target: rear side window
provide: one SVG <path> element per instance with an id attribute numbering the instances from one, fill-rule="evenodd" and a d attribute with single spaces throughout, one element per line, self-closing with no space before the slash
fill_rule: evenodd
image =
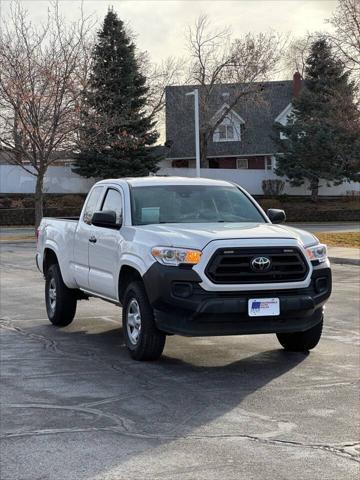
<path id="1" fill-rule="evenodd" d="M 119 191 L 116 190 L 111 188 L 107 192 L 101 209 L 102 211 L 111 210 L 116 212 L 116 219 L 118 223 L 120 223 L 120 219 L 122 215 L 123 206 L 122 203 L 122 197 Z"/>
<path id="2" fill-rule="evenodd" d="M 95 210 L 98 204 L 101 193 L 102 193 L 103 187 L 99 186 L 100 187 L 95 187 L 91 192 L 87 200 L 83 215 L 83 221 L 88 224 L 90 225 L 91 223 L 92 217 Z"/>

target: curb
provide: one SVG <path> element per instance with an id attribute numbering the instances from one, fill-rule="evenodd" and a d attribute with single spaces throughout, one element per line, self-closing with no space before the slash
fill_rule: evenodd
<path id="1" fill-rule="evenodd" d="M 333 257 L 329 257 L 330 262 L 335 263 L 333 264 L 338 264 L 353 265 L 360 266 L 360 259 L 352 258 Z"/>

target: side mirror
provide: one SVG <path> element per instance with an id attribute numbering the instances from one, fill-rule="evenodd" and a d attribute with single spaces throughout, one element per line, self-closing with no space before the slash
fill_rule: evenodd
<path id="1" fill-rule="evenodd" d="M 286 221 L 286 215 L 284 210 L 276 209 L 268 209 L 267 212 L 267 214 L 270 220 L 273 224 L 278 224 L 282 223 Z"/>
<path id="2" fill-rule="evenodd" d="M 121 227 L 122 221 L 121 217 L 117 219 L 117 215 L 115 211 L 109 210 L 105 210 L 107 211 L 100 211 L 94 212 L 93 216 L 92 217 L 92 225 L 105 228 L 119 229 Z"/>

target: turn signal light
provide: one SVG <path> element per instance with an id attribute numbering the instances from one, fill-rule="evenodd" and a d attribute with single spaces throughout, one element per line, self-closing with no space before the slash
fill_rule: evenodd
<path id="1" fill-rule="evenodd" d="M 200 262 L 201 254 L 201 252 L 196 250 L 189 250 L 186 252 L 185 259 L 185 263 L 194 264 L 196 264 Z"/>

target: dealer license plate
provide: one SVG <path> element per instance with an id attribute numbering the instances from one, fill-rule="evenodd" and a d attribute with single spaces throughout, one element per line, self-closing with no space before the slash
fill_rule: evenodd
<path id="1" fill-rule="evenodd" d="M 280 313 L 280 302 L 279 298 L 259 298 L 255 299 L 249 299 L 248 304 L 248 315 L 252 317 L 259 316 L 278 316 Z"/>

